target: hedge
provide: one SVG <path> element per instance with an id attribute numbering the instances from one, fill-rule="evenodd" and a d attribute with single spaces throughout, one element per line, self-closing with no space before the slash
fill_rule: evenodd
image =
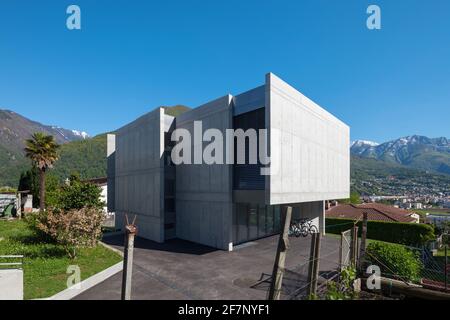
<path id="1" fill-rule="evenodd" d="M 423 267 L 418 252 L 414 252 L 403 245 L 376 241 L 368 244 L 366 254 L 367 252 L 367 257 L 372 264 L 377 265 L 381 268 L 382 273 L 390 274 L 403 280 L 414 282 L 418 281 L 420 278 L 421 271 Z"/>
<path id="2" fill-rule="evenodd" d="M 434 228 L 430 225 L 425 224 L 409 223 L 386 222 L 378 221 L 368 221 L 367 232 L 367 238 L 370 239 L 412 246 L 422 245 L 430 241 L 435 239 Z M 326 233 L 338 234 L 351 228 L 355 221 L 350 219 L 326 218 Z M 358 222 L 359 232 L 361 235 L 362 227 L 362 221 Z"/>

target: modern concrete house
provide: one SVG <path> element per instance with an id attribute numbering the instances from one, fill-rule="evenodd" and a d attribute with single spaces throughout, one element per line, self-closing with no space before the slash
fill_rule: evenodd
<path id="1" fill-rule="evenodd" d="M 165 114 L 165 109 L 159 108 L 118 129 L 113 136 L 108 134 L 108 211 L 116 211 L 116 227 L 124 226 L 124 214 L 137 217 L 139 236 L 159 242 L 174 238 L 179 238 L 221 249 L 228 250 L 238 244 L 278 233 L 280 229 L 280 217 L 283 206 L 289 205 L 293 207 L 294 218 L 309 218 L 323 233 L 325 229 L 325 200 L 348 198 L 350 187 L 349 127 L 295 89 L 269 72 L 263 85 L 235 96 L 226 95 L 175 117 Z M 185 129 L 194 135 L 196 121 L 201 121 L 203 131 L 214 128 L 226 135 L 226 129 L 267 129 L 267 138 L 263 142 L 258 135 L 260 149 L 262 144 L 270 156 L 270 175 L 262 175 L 260 170 L 266 166 L 259 161 L 255 164 L 235 164 L 227 162 L 223 164 L 187 164 L 173 165 L 171 151 L 176 142 L 170 140 L 174 129 Z M 223 146 L 224 155 L 231 145 L 228 140 Z M 192 150 L 199 146 L 195 139 L 191 143 Z M 200 148 L 209 143 L 200 141 Z M 244 150 L 249 151 L 248 140 Z M 236 150 L 236 144 L 230 148 Z"/>

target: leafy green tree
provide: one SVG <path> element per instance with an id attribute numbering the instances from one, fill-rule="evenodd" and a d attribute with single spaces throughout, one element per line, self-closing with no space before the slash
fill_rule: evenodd
<path id="1" fill-rule="evenodd" d="M 21 173 L 19 182 L 18 191 L 29 191 L 33 198 L 33 207 L 38 206 L 40 202 L 39 191 L 39 185 L 38 168 L 34 167 L 30 169 Z M 59 188 L 59 180 L 57 176 L 51 173 L 46 175 L 46 179 L 45 190 L 46 194 L 45 205 L 47 206 L 55 204 L 55 197 L 57 196 Z"/>
<path id="2" fill-rule="evenodd" d="M 58 157 L 57 151 L 59 146 L 51 135 L 47 135 L 38 132 L 33 134 L 31 138 L 25 141 L 26 147 L 24 148 L 26 155 L 32 162 L 34 166 L 38 169 L 39 173 L 39 206 L 41 211 L 45 210 L 45 176 L 48 169 L 53 167 L 53 164 L 57 161 Z"/>
<path id="3" fill-rule="evenodd" d="M 58 178 L 55 174 L 51 173 L 52 174 L 47 174 L 46 179 L 46 184 L 45 188 L 46 192 L 46 196 L 45 203 L 46 207 L 55 207 L 59 201 L 60 193 L 60 182 Z"/>
<path id="4" fill-rule="evenodd" d="M 33 197 L 33 207 L 35 207 L 39 205 L 39 186 L 38 171 L 36 167 L 34 167 L 30 169 L 21 173 L 19 181 L 18 191 L 29 191 L 30 193 Z"/>
<path id="5" fill-rule="evenodd" d="M 354 191 L 350 193 L 350 198 L 342 200 L 343 203 L 348 204 L 359 204 L 363 201 L 361 201 L 359 193 L 358 193 Z"/>
<path id="6" fill-rule="evenodd" d="M 83 182 L 76 178 L 71 177 L 69 184 L 64 184 L 60 189 L 58 193 L 58 197 L 56 203 L 54 203 L 54 207 L 57 207 L 64 210 L 81 209 L 86 207 L 90 208 L 103 209 L 104 203 L 100 200 L 101 192 L 101 188 L 95 185 L 95 184 Z"/>

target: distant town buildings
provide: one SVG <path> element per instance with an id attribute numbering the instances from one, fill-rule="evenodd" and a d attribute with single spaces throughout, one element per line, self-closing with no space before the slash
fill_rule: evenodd
<path id="1" fill-rule="evenodd" d="M 424 210 L 434 208 L 450 208 L 450 196 L 443 195 L 439 196 L 425 195 L 419 195 L 398 196 L 364 196 L 360 198 L 367 203 L 372 203 L 379 202 L 388 203 L 395 207 L 400 208 L 407 210 Z"/>

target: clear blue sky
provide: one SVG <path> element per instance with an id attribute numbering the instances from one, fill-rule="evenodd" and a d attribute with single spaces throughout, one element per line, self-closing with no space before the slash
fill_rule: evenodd
<path id="1" fill-rule="evenodd" d="M 381 142 L 402 136 L 414 134 L 450 137 L 450 0 L 403 0 L 387 1 L 373 0 L 245 1 L 195 1 L 71 0 L 45 1 L 1 0 L 0 5 L 0 108 L 7 108 L 39 122 L 86 131 L 92 135 L 115 129 L 160 105 L 184 104 L 193 107 L 228 93 L 236 94 L 262 84 L 267 71 L 275 73 L 351 126 L 353 139 L 367 139 Z M 366 27 L 366 9 L 369 4 L 378 4 L 382 10 L 382 31 L 369 31 Z M 82 12 L 82 31 L 69 31 L 66 27 L 66 7 L 71 4 L 80 5 Z"/>

